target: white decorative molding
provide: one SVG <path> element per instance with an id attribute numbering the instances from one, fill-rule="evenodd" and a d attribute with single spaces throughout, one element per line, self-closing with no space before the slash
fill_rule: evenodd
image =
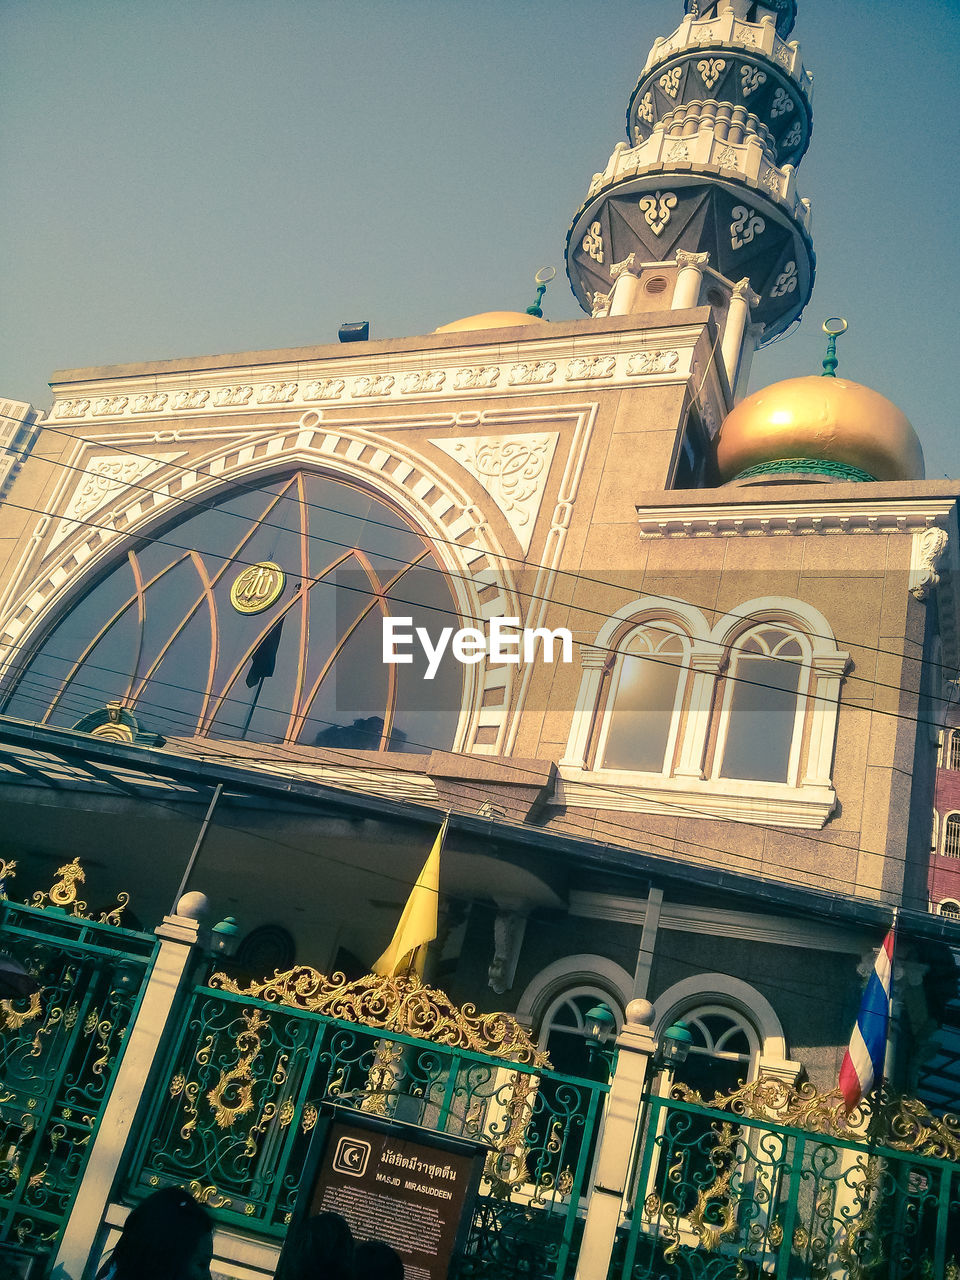
<path id="1" fill-rule="evenodd" d="M 765 83 L 767 79 L 766 73 L 751 65 L 743 65 L 740 71 L 741 84 L 744 97 L 748 97 Z"/>
<path id="2" fill-rule="evenodd" d="M 207 389 L 198 388 L 174 393 L 171 407 L 176 411 L 184 410 L 201 409 L 205 407 L 211 393 Z"/>
<path id="3" fill-rule="evenodd" d="M 682 68 L 678 66 L 663 74 L 659 79 L 659 83 L 664 92 L 674 100 L 677 95 L 682 72 Z"/>
<path id="4" fill-rule="evenodd" d="M 659 236 L 663 231 L 670 221 L 672 209 L 676 207 L 678 199 L 675 193 L 657 190 L 652 196 L 648 195 L 641 198 L 639 202 L 639 208 L 643 212 L 645 220 L 655 236 Z"/>
<path id="5" fill-rule="evenodd" d="M 803 132 L 801 120 L 797 119 L 782 141 L 782 146 L 787 149 L 794 149 L 801 141 Z"/>
<path id="6" fill-rule="evenodd" d="M 226 386 L 217 390 L 214 396 L 214 404 L 218 407 L 235 407 L 247 404 L 253 393 L 253 386 Z"/>
<path id="7" fill-rule="evenodd" d="M 616 367 L 616 357 L 612 355 L 580 357 L 568 362 L 565 374 L 566 380 L 571 381 L 602 379 L 612 377 Z"/>
<path id="8" fill-rule="evenodd" d="M 66 399 L 58 402 L 54 407 L 53 416 L 59 419 L 74 419 L 83 417 L 89 409 L 91 403 L 89 399 Z"/>
<path id="9" fill-rule="evenodd" d="M 949 538 L 945 529 L 932 527 L 919 532 L 915 532 L 912 539 L 909 590 L 917 600 L 925 601 L 931 593 L 940 583 L 939 567 L 943 556 L 947 549 Z"/>
<path id="10" fill-rule="evenodd" d="M 445 382 L 446 374 L 444 370 L 423 370 L 406 374 L 401 377 L 400 389 L 403 394 L 416 394 L 441 391 Z"/>
<path id="11" fill-rule="evenodd" d="M 492 388 L 496 385 L 500 375 L 500 367 L 495 366 L 476 366 L 459 368 L 456 372 L 453 387 L 457 390 L 480 390 Z"/>
<path id="12" fill-rule="evenodd" d="M 652 123 L 654 114 L 654 110 L 652 96 L 652 92 L 648 91 L 638 105 L 638 116 L 647 123 Z"/>
<path id="13" fill-rule="evenodd" d="M 739 1010 L 752 1022 L 759 1036 L 762 1057 L 786 1066 L 787 1044 L 782 1025 L 776 1012 L 766 997 L 745 981 L 724 973 L 702 973 L 680 980 L 659 995 L 654 1003 L 657 1014 L 651 1029 L 658 1038 L 665 1028 L 685 1011 L 692 1011 L 696 1006 L 718 1004 Z M 800 1063 L 790 1063 L 795 1075 L 800 1071 Z"/>
<path id="14" fill-rule="evenodd" d="M 928 500 L 882 499 L 869 501 L 815 502 L 780 502 L 766 497 L 761 510 L 753 503 L 662 508 L 637 507 L 640 536 L 666 538 L 814 534 L 910 533 L 942 525 L 949 519 L 955 504 L 953 499 L 932 498 Z"/>
<path id="15" fill-rule="evenodd" d="M 310 382 L 306 387 L 303 394 L 304 400 L 310 402 L 340 398 L 345 388 L 345 380 L 341 378 L 323 378 Z"/>
<path id="16" fill-rule="evenodd" d="M 496 994 L 501 995 L 512 988 L 527 923 L 528 911 L 513 909 L 502 909 L 497 912 L 493 925 L 494 943 L 494 955 L 488 970 L 488 985 Z"/>
<path id="17" fill-rule="evenodd" d="M 771 118 L 775 119 L 794 110 L 794 103 L 791 97 L 782 87 L 777 87 L 771 106 Z"/>
<path id="18" fill-rule="evenodd" d="M 91 416 L 98 417 L 122 413 L 129 403 L 128 397 L 122 396 L 109 396 L 96 399 L 93 403 Z"/>
<path id="19" fill-rule="evenodd" d="M 556 363 L 552 361 L 536 361 L 515 364 L 509 370 L 508 381 L 511 386 L 515 386 L 547 383 L 552 381 L 557 369 Z"/>
<path id="20" fill-rule="evenodd" d="M 553 433 L 435 439 L 429 441 L 465 468 L 493 499 L 508 522 L 524 552 L 528 551 L 544 494 L 547 478 L 559 438 L 558 431 Z"/>
<path id="21" fill-rule="evenodd" d="M 527 985 L 517 1002 L 516 1015 L 524 1025 L 539 1024 L 550 1005 L 560 996 L 570 994 L 582 987 L 597 987 L 611 994 L 622 1010 L 633 996 L 633 977 L 623 967 L 607 957 L 586 953 L 567 956 L 544 967 Z"/>
<path id="22" fill-rule="evenodd" d="M 719 58 L 709 58 L 701 60 L 696 64 L 707 90 L 712 90 L 727 65 L 726 60 Z"/>
<path id="23" fill-rule="evenodd" d="M 396 380 L 394 376 L 389 374 L 380 374 L 378 375 L 365 375 L 354 379 L 351 391 L 351 396 L 359 398 L 366 397 L 380 397 L 388 395 L 392 390 Z"/>
<path id="24" fill-rule="evenodd" d="M 181 452 L 133 456 L 118 452 L 88 456 L 78 476 L 75 489 L 44 551 L 48 556 L 68 535 L 83 527 L 85 519 L 105 507 L 119 495 L 126 494 L 143 479 L 185 455 Z"/>
<path id="25" fill-rule="evenodd" d="M 603 263 L 604 259 L 603 244 L 601 232 L 601 225 L 599 221 L 594 221 L 590 226 L 582 241 L 582 250 L 599 264 Z"/>
<path id="26" fill-rule="evenodd" d="M 814 950 L 861 955 L 864 940 L 862 931 L 789 917 L 676 903 L 664 901 L 660 909 L 658 927 L 671 932 L 684 932 Z M 572 890 L 569 896 L 570 914 L 606 921 L 614 921 L 642 927 L 646 914 L 646 900 L 595 892 Z"/>
<path id="27" fill-rule="evenodd" d="M 257 399 L 259 404 L 287 404 L 293 402 L 297 396 L 298 385 L 295 381 L 285 383 L 272 383 L 266 384 L 260 388 Z"/>
<path id="28" fill-rule="evenodd" d="M 134 397 L 131 409 L 132 414 L 154 414 L 163 411 L 167 404 L 168 397 L 166 393 L 155 392 Z"/>
<path id="29" fill-rule="evenodd" d="M 738 250 L 752 242 L 755 237 L 763 233 L 766 225 L 765 220 L 757 214 L 756 210 L 743 205 L 736 205 L 731 212 L 732 220 L 730 226 L 731 249 Z"/>
<path id="30" fill-rule="evenodd" d="M 641 351 L 630 356 L 627 365 L 627 374 L 633 376 L 670 373 L 676 371 L 679 360 L 679 352 L 675 350 L 654 350 L 652 351 Z"/>

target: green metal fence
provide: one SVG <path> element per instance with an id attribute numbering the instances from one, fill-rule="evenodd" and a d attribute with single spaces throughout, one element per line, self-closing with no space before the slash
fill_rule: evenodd
<path id="1" fill-rule="evenodd" d="M 57 1241 L 70 1209 L 122 1054 L 127 1029 L 134 1018 L 156 952 L 155 938 L 68 914 L 52 905 L 41 909 L 0 900 L 0 943 L 41 985 L 36 995 L 0 1000 L 0 1240 L 42 1249 Z"/>
<path id="2" fill-rule="evenodd" d="M 951 1158 L 960 1139 L 956 1129 L 894 1102 L 885 1103 L 883 1114 L 861 1116 L 862 1127 L 881 1132 L 876 1142 L 810 1130 L 822 1128 L 851 1132 L 835 1099 L 806 1091 L 803 1096 L 780 1087 L 779 1095 L 798 1124 L 777 1124 L 768 1116 L 753 1114 L 742 1092 L 716 1108 L 677 1098 L 650 1097 L 646 1101 L 628 1224 L 618 1241 L 610 1271 L 611 1280 L 744 1280 L 763 1277 L 801 1280 L 960 1280 L 960 1166 Z"/>
<path id="3" fill-rule="evenodd" d="M 557 1280 L 572 1272 L 579 1215 L 606 1085 L 361 1025 L 202 985 L 192 991 L 136 1147 L 125 1190 L 131 1199 L 169 1183 L 189 1184 L 219 1220 L 274 1238 L 281 1237 L 295 1203 L 310 1135 L 326 1106 L 334 1104 L 370 1114 L 386 1115 L 435 1131 L 476 1139 L 489 1146 L 481 1198 L 459 1271 L 460 1275 Z"/>

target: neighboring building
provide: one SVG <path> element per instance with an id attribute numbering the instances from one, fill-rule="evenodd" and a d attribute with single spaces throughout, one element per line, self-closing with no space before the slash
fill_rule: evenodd
<path id="1" fill-rule="evenodd" d="M 930 908 L 938 913 L 960 919 L 960 719 L 955 705 L 949 705 L 946 724 L 940 736 L 940 751 L 936 778 L 935 811 L 932 836 L 929 881 Z"/>
<path id="2" fill-rule="evenodd" d="M 402 1112 L 435 1129 L 458 1125 L 496 1146 L 471 1265 L 490 1276 L 571 1272 L 586 1214 L 579 1275 L 646 1275 L 667 1241 L 787 1276 L 790 1251 L 840 1267 L 848 1196 L 935 1262 L 958 1252 L 935 1208 L 871 1201 L 854 1175 L 862 1132 L 842 1130 L 846 1179 L 801 1204 L 795 1180 L 758 1169 L 762 1143 L 710 1166 L 729 1209 L 731 1168 L 757 1163 L 755 1216 L 715 1221 L 695 1195 L 707 1178 L 709 1121 L 681 1204 L 658 1182 L 669 1103 L 627 1170 L 641 1083 L 596 1134 L 604 1105 L 588 1012 L 599 1000 L 625 1028 L 615 1088 L 626 1089 L 631 1051 L 685 1018 L 695 1038 L 675 1080 L 708 1096 L 760 1080 L 829 1094 L 856 1016 L 864 977 L 896 907 L 900 911 L 897 1034 L 889 1069 L 902 1085 L 917 1078 L 960 926 L 926 910 L 942 672 L 960 670 L 956 483 L 925 481 L 919 442 L 904 414 L 875 392 L 836 376 L 802 376 L 740 399 L 756 345 L 780 335 L 809 301 L 815 263 L 796 171 L 810 137 L 810 79 L 789 36 L 795 3 L 687 3 L 677 32 L 656 43 L 630 101 L 630 139 L 594 179 L 568 239 L 568 273 L 589 318 L 557 325 L 516 311 L 472 316 L 427 336 L 76 371 L 56 376 L 53 407 L 1 511 L 2 770 L 5 887 L 48 885 L 67 864 L 43 916 L 6 907 L 10 942 L 39 956 L 39 920 L 56 941 L 59 1002 L 5 1003 L 8 1028 L 57 1062 L 42 1089 L 28 1051 L 3 1083 L 7 1182 L 0 1183 L 0 1233 L 58 1245 L 67 1275 L 131 1202 L 163 1181 L 191 1181 L 219 1215 L 218 1269 L 225 1276 L 269 1274 L 297 1182 L 303 1142 L 329 1099 L 358 1091 L 325 1037 L 333 1017 L 384 1028 L 348 981 L 361 982 L 385 945 L 446 810 L 440 931 L 426 973 L 456 1004 L 506 1011 L 527 1028 L 569 1083 L 553 1083 L 530 1055 L 514 1078 L 512 1028 L 489 1092 L 416 1051 L 367 1040 L 365 1080 L 422 1072 Z M 503 617 L 573 636 L 573 660 L 383 662 L 381 621 L 406 616 L 430 635 Z M 207 985 L 185 887 L 241 922 L 241 943 L 225 987 Z M 132 896 L 129 933 L 49 914 L 74 905 L 74 856 L 88 869 L 86 891 L 103 913 L 121 889 Z M 765 1153 L 804 1168 L 799 1138 Z M 951 1167 L 930 1161 L 950 1206 Z M 114 1072 L 126 1021 L 135 1019 L 124 1060 Z"/>

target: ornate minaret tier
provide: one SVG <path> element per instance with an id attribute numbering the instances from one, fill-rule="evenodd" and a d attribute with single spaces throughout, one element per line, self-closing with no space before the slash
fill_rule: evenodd
<path id="1" fill-rule="evenodd" d="M 595 315 L 708 304 L 716 306 L 724 329 L 724 359 L 732 383 L 746 362 L 743 346 L 780 335 L 799 315 L 811 295 L 815 261 L 810 233 L 811 205 L 796 193 L 796 169 L 808 145 L 812 127 L 811 78 L 802 66 L 797 42 L 785 42 L 793 27 L 797 0 L 685 0 L 685 17 L 674 35 L 656 41 L 628 105 L 628 143 L 618 143 L 603 173 L 596 174 L 568 235 L 567 266 L 573 290 L 584 309 Z"/>

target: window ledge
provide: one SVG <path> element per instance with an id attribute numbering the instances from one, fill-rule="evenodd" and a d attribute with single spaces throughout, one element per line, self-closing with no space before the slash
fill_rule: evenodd
<path id="1" fill-rule="evenodd" d="M 731 820 L 753 824 L 821 829 L 836 806 L 836 792 L 831 786 L 811 785 L 796 787 L 784 784 L 716 779 L 677 779 L 625 772 L 592 771 L 562 765 L 553 803 L 573 808 L 602 809 Z"/>

